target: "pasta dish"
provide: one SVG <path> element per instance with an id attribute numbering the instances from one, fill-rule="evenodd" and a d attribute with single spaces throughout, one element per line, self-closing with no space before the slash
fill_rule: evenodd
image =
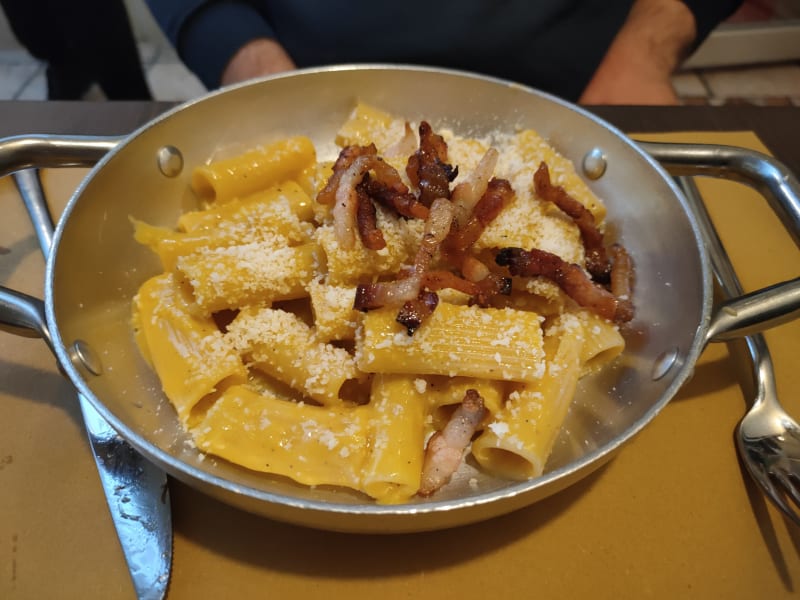
<path id="1" fill-rule="evenodd" d="M 180 421 L 201 451 L 253 470 L 286 477 L 304 485 L 346 487 L 386 504 L 437 494 L 465 460 L 498 477 L 520 480 L 541 476 L 581 377 L 610 363 L 625 348 L 620 326 L 633 318 L 632 262 L 622 246 L 605 241 L 605 208 L 568 161 L 533 130 L 498 133 L 487 139 L 467 138 L 424 122 L 412 123 L 359 103 L 336 135 L 340 153 L 333 161 L 319 160 L 313 143 L 305 136 L 290 137 L 193 168 L 191 185 L 200 209 L 183 213 L 173 228 L 134 221 L 135 238 L 158 254 L 164 271 L 143 282 L 133 302 L 133 329 L 140 351 L 155 371 Z"/>

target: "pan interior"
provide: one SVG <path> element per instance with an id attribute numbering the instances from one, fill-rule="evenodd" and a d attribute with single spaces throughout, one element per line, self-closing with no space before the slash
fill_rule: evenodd
<path id="1" fill-rule="evenodd" d="M 623 135 L 581 110 L 526 88 L 486 78 L 432 69 L 370 66 L 306 71 L 231 88 L 177 108 L 134 133 L 91 172 L 69 205 L 59 227 L 48 284 L 48 303 L 57 327 L 58 342 L 67 347 L 78 339 L 85 340 L 103 362 L 104 374 L 92 377 L 62 360 L 76 384 L 134 446 L 176 476 L 252 510 L 273 515 L 272 506 L 281 504 L 322 510 L 344 506 L 365 513 L 387 511 L 411 518 L 428 507 L 456 509 L 473 501 L 498 502 L 512 496 L 543 496 L 598 464 L 654 417 L 686 378 L 699 350 L 698 333 L 704 325 L 709 294 L 704 251 L 682 201 L 669 179 Z M 315 141 L 320 157 L 335 157 L 334 134 L 359 99 L 414 121 L 426 118 L 435 128 L 447 127 L 462 135 L 482 136 L 494 132 L 533 127 L 579 167 L 587 151 L 601 149 L 608 162 L 604 176 L 588 184 L 608 206 L 608 222 L 634 259 L 637 272 L 635 295 L 637 315 L 631 326 L 627 350 L 614 367 L 583 382 L 543 479 L 520 484 L 482 476 L 469 465 L 435 502 L 406 507 L 374 507 L 361 496 L 336 490 L 310 489 L 241 469 L 222 461 L 200 456 L 183 432 L 153 373 L 140 357 L 130 332 L 130 302 L 142 281 L 161 270 L 156 257 L 133 240 L 130 216 L 156 225 L 173 226 L 180 212 L 197 206 L 187 186 L 192 167 L 216 155 L 301 133 Z M 171 145 L 182 153 L 184 169 L 177 177 L 167 177 L 159 170 L 158 152 Z M 653 378 L 654 366 L 665 353 L 675 353 L 677 363 L 660 378 Z"/>

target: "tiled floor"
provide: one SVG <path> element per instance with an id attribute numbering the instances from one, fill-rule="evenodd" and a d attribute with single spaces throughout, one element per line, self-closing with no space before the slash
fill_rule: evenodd
<path id="1" fill-rule="evenodd" d="M 785 63 L 697 70 L 691 70 L 679 73 L 673 77 L 673 86 L 684 104 L 705 104 L 750 103 L 760 105 L 800 105 L 800 62 Z"/>
<path id="2" fill-rule="evenodd" d="M 152 94 L 156 100 L 169 101 L 182 101 L 191 99 L 203 94 L 206 90 L 202 83 L 180 63 L 172 50 L 143 42 L 139 47 L 142 62 Z M 47 98 L 47 89 L 44 65 L 31 57 L 23 50 L 0 50 L 0 99 L 43 100 Z M 86 98 L 94 100 L 103 99 L 103 93 L 94 85 L 87 93 Z"/>
<path id="3" fill-rule="evenodd" d="M 800 62 L 740 67 L 689 70 L 675 75 L 673 82 L 681 101 L 686 104 L 719 104 L 744 102 L 762 105 L 800 105 Z M 171 49 L 145 43 L 140 45 L 142 61 L 152 93 L 157 100 L 170 101 L 184 101 L 203 94 L 205 89 L 198 79 L 183 66 Z M 43 65 L 33 59 L 24 50 L 0 50 L 0 99 L 46 100 L 47 91 Z M 87 99 L 103 99 L 102 92 L 94 86 L 87 94 Z"/>

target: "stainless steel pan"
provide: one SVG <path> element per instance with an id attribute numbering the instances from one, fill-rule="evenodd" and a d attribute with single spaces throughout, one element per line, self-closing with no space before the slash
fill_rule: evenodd
<path id="1" fill-rule="evenodd" d="M 721 308 L 713 306 L 709 259 L 689 208 L 667 173 L 643 148 L 591 114 L 548 95 L 502 81 L 444 70 L 376 65 L 307 70 L 226 89 L 174 109 L 122 139 L 27 137 L 0 142 L 0 175 L 21 168 L 97 164 L 79 186 L 59 222 L 46 272 L 44 315 L 33 300 L 6 289 L 0 295 L 0 320 L 7 330 L 48 337 L 60 365 L 76 387 L 133 447 L 173 476 L 223 501 L 268 517 L 325 529 L 361 532 L 401 532 L 443 528 L 489 518 L 529 504 L 562 489 L 599 467 L 658 414 L 689 376 L 707 341 L 744 333 L 793 317 L 800 306 L 800 285 L 797 280 Z M 346 491 L 310 489 L 199 455 L 181 428 L 154 375 L 140 357 L 129 330 L 130 302 L 140 283 L 160 269 L 156 257 L 134 241 L 129 217 L 172 227 L 181 212 L 196 205 L 187 189 L 191 167 L 220 152 L 294 134 L 305 134 L 315 141 L 321 156 L 335 157 L 334 134 L 359 99 L 400 115 L 475 136 L 522 127 L 534 127 L 585 173 L 593 190 L 605 200 L 613 230 L 636 260 L 636 315 L 626 351 L 615 367 L 583 382 L 544 476 L 522 484 L 488 477 L 465 465 L 452 484 L 432 499 L 395 506 L 378 506 Z M 645 148 L 681 172 L 723 173 L 758 184 L 796 234 L 800 229 L 800 204 L 796 180 L 764 157 L 717 148 L 649 145 Z"/>

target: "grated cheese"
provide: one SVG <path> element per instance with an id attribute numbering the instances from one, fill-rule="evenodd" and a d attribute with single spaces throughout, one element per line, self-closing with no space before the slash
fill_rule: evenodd
<path id="1" fill-rule="evenodd" d="M 342 484 L 371 494 L 364 467 L 407 450 L 397 428 L 413 424 L 420 438 L 430 436 L 437 408 L 428 399 L 455 381 L 462 389 L 460 397 L 448 399 L 444 406 L 460 403 L 467 381 L 486 397 L 492 411 L 473 445 L 473 452 L 486 432 L 496 437 L 496 449 L 518 454 L 539 473 L 547 456 L 528 456 L 543 430 L 561 425 L 530 416 L 548 412 L 554 395 L 541 383 L 569 375 L 570 361 L 552 356 L 551 341 L 567 337 L 582 345 L 585 336 L 603 337 L 608 328 L 581 320 L 559 286 L 542 278 L 513 278 L 514 295 L 501 307 L 483 308 L 471 304 L 472 297 L 454 290 L 440 290 L 438 307 L 412 336 L 392 318 L 382 330 L 371 323 L 379 311 L 363 314 L 353 309 L 357 284 L 393 279 L 413 266 L 426 224 L 421 219 L 404 219 L 382 205 L 376 207 L 377 223 L 387 247 L 373 252 L 357 242 L 352 249 L 342 249 L 336 238 L 331 207 L 314 202 L 301 208 L 296 199 L 320 189 L 331 172 L 331 162 L 317 161 L 291 184 L 292 193 L 271 190 L 268 202 L 232 199 L 223 219 L 195 213 L 186 222 L 200 223 L 199 229 L 178 231 L 175 236 L 206 235 L 209 239 L 176 257 L 169 285 L 153 299 L 157 306 L 135 327 L 158 326 L 188 367 L 183 381 L 188 385 L 216 369 L 238 367 L 252 378 L 246 382 L 225 380 L 208 393 L 192 433 L 201 448 L 253 468 L 286 475 L 308 485 Z M 534 130 L 521 130 L 472 140 L 442 129 L 448 148 L 448 161 L 460 169 L 454 185 L 466 180 L 491 146 L 500 152 L 494 176 L 509 180 L 515 194 L 474 245 L 475 256 L 482 259 L 501 247 L 540 248 L 582 267 L 585 262 L 579 229 L 560 210 L 536 197 L 532 176 L 540 161 L 547 162 L 554 185 L 562 185 L 603 224 L 605 208 L 568 161 Z M 406 122 L 360 103 L 338 135 L 339 143 L 375 143 L 380 150 L 399 148 L 406 133 Z M 173 325 L 177 317 L 175 288 L 186 294 L 181 308 L 207 323 L 215 312 L 231 308 L 237 313 L 225 330 L 199 336 Z M 402 378 L 405 398 L 392 398 L 375 383 L 381 377 Z M 237 388 L 292 408 L 289 412 L 271 411 Z M 386 157 L 408 185 L 404 156 Z M 456 314 L 441 327 L 448 335 L 432 334 L 443 314 Z M 226 423 L 227 431 L 207 427 L 207 422 Z M 268 447 L 287 458 L 258 454 Z M 397 489 L 398 483 L 387 480 L 383 489 Z M 479 489 L 477 478 L 468 479 L 470 489 Z M 410 400 L 426 405 L 421 413 Z M 413 448 L 418 459 L 424 448 Z"/>

